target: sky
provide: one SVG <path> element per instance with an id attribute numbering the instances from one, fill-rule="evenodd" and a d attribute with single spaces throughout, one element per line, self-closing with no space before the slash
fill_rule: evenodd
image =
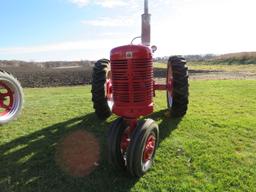
<path id="1" fill-rule="evenodd" d="M 141 35 L 141 15 L 143 11 L 144 0 L 0 0 L 0 60 L 50 61 L 51 60 L 60 60 L 64 61 L 77 60 L 96 60 L 102 58 L 109 58 L 109 54 L 111 49 L 118 46 L 129 44 L 133 38 Z M 149 0 L 149 10 L 152 15 L 151 22 L 152 31 L 151 38 L 151 44 L 158 47 L 154 57 L 173 55 L 202 54 L 221 54 L 235 52 L 252 51 L 256 51 L 256 0 Z M 141 40 L 138 40 L 134 43 L 139 44 Z"/>

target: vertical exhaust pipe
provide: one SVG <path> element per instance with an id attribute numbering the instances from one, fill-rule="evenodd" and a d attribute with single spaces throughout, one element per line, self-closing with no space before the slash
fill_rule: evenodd
<path id="1" fill-rule="evenodd" d="M 144 0 L 144 14 L 142 14 L 142 33 L 141 38 L 142 36 L 142 44 L 146 46 L 150 46 L 150 45 L 151 37 L 150 39 L 151 32 L 151 28 L 150 24 L 151 16 L 149 13 L 148 4 L 148 0 Z"/>

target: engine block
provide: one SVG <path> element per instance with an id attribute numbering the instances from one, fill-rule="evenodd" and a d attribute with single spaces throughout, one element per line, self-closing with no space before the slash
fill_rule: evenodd
<path id="1" fill-rule="evenodd" d="M 120 47 L 114 48 L 111 52 L 111 73 L 113 96 L 114 104 L 113 109 L 113 113 L 122 116 L 129 118 L 136 118 L 143 115 L 147 115 L 153 112 L 153 63 L 151 50 L 147 47 L 142 45 L 128 45 Z"/>

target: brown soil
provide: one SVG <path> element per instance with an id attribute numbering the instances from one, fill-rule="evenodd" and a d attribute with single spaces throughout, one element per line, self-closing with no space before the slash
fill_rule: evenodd
<path id="1" fill-rule="evenodd" d="M 21 83 L 22 87 L 45 87 L 64 86 L 83 85 L 91 83 L 92 71 L 92 65 L 74 66 L 75 67 L 70 66 L 62 67 L 54 67 L 42 68 L 31 65 L 32 66 L 12 67 L 14 66 L 5 67 L 1 67 L 2 70 L 5 70 L 13 74 Z M 248 72 L 229 72 L 214 70 L 189 70 L 190 79 L 201 79 L 205 80 L 216 79 L 256 79 L 256 73 Z M 154 68 L 154 78 L 159 79 L 166 78 L 166 69 L 160 68 Z"/>
<path id="2" fill-rule="evenodd" d="M 80 85 L 89 84 L 91 81 L 91 77 L 92 67 L 88 65 L 83 65 L 85 66 L 80 66 L 65 68 L 51 68 L 53 67 L 46 68 L 42 68 L 34 66 L 12 67 L 1 67 L 1 69 L 11 73 L 12 74 L 19 80 L 23 88 L 24 87 L 46 87 L 63 86 L 67 86 Z"/>
<path id="3" fill-rule="evenodd" d="M 78 177 L 83 177 L 89 175 L 98 165 L 99 158 L 100 152 L 100 147 L 98 142 L 96 138 L 92 134 L 87 132 L 83 130 L 78 130 L 66 136 L 57 144 L 56 151 L 55 159 L 57 164 L 63 171 L 71 176 Z"/>
<path id="4" fill-rule="evenodd" d="M 256 73 L 250 72 L 237 72 L 233 71 L 229 72 L 217 70 L 189 70 L 189 78 L 193 80 L 217 80 L 236 79 L 256 79 Z M 161 69 L 157 68 L 155 71 L 154 77 L 155 75 L 155 80 L 159 83 L 163 83 L 166 81 L 165 78 L 165 69 Z"/>

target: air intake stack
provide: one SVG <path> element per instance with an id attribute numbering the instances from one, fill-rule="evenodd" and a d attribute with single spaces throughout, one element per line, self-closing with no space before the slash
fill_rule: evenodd
<path id="1" fill-rule="evenodd" d="M 148 0 L 144 0 L 144 14 L 142 14 L 142 36 L 141 34 L 142 40 L 142 44 L 146 46 L 150 46 L 150 38 L 151 28 L 150 24 L 151 16 L 149 13 L 148 4 Z"/>

